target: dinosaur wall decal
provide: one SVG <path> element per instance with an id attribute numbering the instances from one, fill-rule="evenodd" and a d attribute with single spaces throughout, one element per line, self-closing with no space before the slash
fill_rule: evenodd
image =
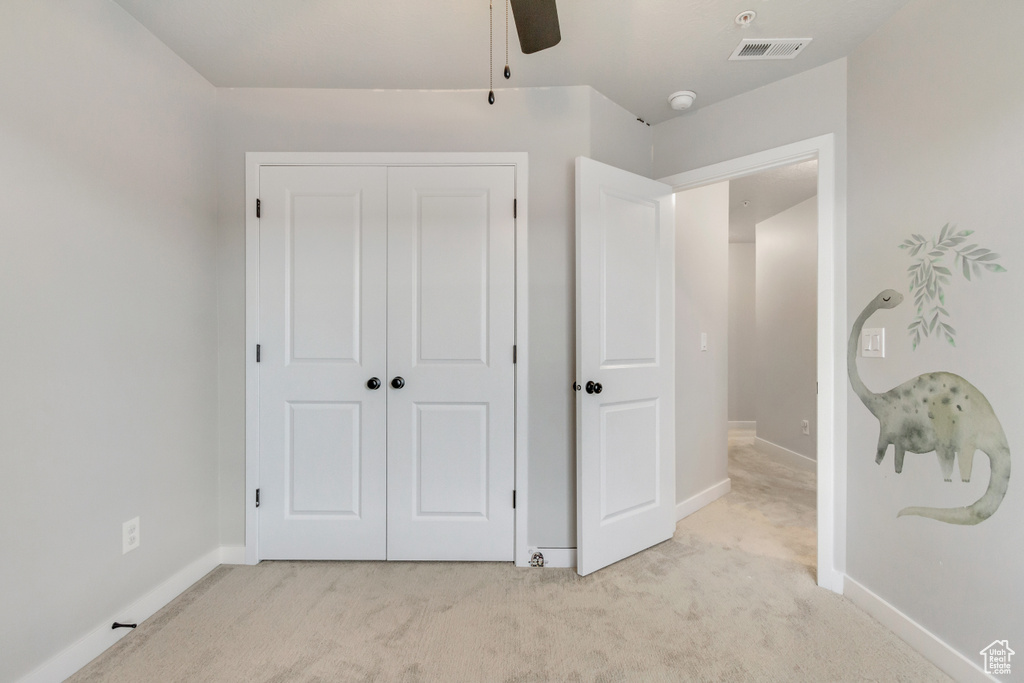
<path id="1" fill-rule="evenodd" d="M 872 393 L 862 381 L 856 364 L 858 345 L 864 324 L 876 310 L 895 307 L 903 301 L 903 295 L 891 289 L 882 292 L 872 300 L 855 321 L 848 344 L 848 373 L 852 388 L 867 408 L 881 422 L 875 463 L 881 463 L 890 444 L 894 446 L 895 472 L 902 473 L 905 453 L 936 452 L 945 481 L 952 481 L 954 455 L 958 461 L 962 481 L 969 481 L 976 449 L 984 452 L 990 460 L 991 474 L 989 484 L 983 496 L 972 505 L 956 508 L 906 507 L 897 516 L 917 515 L 953 524 L 972 525 L 988 519 L 998 508 L 1006 493 L 1010 472 L 1010 452 L 1002 426 L 985 396 L 964 378 L 951 373 L 939 372 L 923 374 L 884 393 Z"/>

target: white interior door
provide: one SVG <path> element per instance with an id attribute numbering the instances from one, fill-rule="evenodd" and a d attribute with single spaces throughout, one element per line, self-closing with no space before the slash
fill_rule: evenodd
<path id="1" fill-rule="evenodd" d="M 577 272 L 577 381 L 585 387 L 577 393 L 577 570 L 583 576 L 671 537 L 675 527 L 674 330 L 674 198 L 668 186 L 582 157 L 576 160 Z"/>
<path id="2" fill-rule="evenodd" d="M 266 166 L 260 169 L 259 357 L 259 409 L 260 481 L 259 554 L 262 559 L 385 559 L 386 548 L 386 390 L 366 386 L 371 377 L 386 381 L 386 261 L 387 181 L 385 168 Z"/>
<path id="3" fill-rule="evenodd" d="M 398 560 L 509 560 L 513 559 L 514 415 L 514 168 L 510 166 L 484 167 L 397 167 L 389 169 L 388 346 L 388 559 Z"/>

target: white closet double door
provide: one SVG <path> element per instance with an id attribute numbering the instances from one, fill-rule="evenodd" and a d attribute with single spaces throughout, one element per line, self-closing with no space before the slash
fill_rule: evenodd
<path id="1" fill-rule="evenodd" d="M 444 167 L 262 166 L 259 175 L 259 457 L 260 461 L 259 556 L 265 559 L 512 560 L 514 539 L 514 168 L 510 166 Z"/>

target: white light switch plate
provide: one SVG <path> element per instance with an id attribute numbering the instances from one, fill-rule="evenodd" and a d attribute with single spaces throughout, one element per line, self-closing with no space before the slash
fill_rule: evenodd
<path id="1" fill-rule="evenodd" d="M 866 328 L 862 330 L 861 339 L 861 356 L 867 358 L 871 357 L 880 358 L 885 358 L 885 328 Z"/>

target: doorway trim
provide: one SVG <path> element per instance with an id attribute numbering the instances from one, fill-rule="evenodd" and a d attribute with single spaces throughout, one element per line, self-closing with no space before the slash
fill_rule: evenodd
<path id="1" fill-rule="evenodd" d="M 846 442 L 847 428 L 845 360 L 846 306 L 845 188 L 837 189 L 835 135 L 831 133 L 662 178 L 661 182 L 671 185 L 676 192 L 737 178 L 803 161 L 818 159 L 817 300 L 817 374 L 818 382 L 817 407 L 817 584 L 842 595 L 844 587 L 847 519 L 846 512 Z"/>
<path id="2" fill-rule="evenodd" d="M 405 153 L 247 152 L 245 156 L 246 205 L 245 210 L 245 484 L 245 563 L 251 565 L 259 563 L 258 524 L 255 496 L 259 484 L 259 378 L 255 355 L 259 326 L 259 220 L 256 214 L 256 201 L 259 196 L 259 167 L 276 165 L 361 166 L 511 166 L 515 169 L 516 216 L 515 221 L 515 271 L 514 342 L 516 346 L 514 416 L 514 484 L 516 492 L 514 523 L 514 559 L 517 564 L 529 564 L 529 549 L 527 545 L 528 379 L 529 373 L 527 247 L 528 200 L 528 153 Z"/>

